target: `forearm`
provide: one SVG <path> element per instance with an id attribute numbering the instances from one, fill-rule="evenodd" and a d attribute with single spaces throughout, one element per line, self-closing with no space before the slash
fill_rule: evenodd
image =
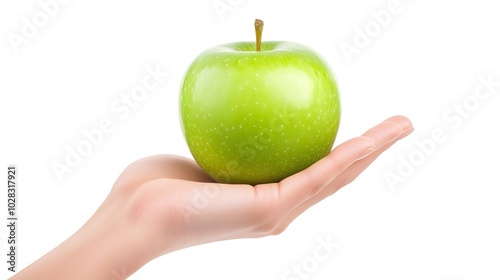
<path id="1" fill-rule="evenodd" d="M 150 259 L 142 253 L 139 228 L 133 227 L 124 219 L 109 219 L 105 216 L 94 217 L 76 233 L 57 247 L 29 266 L 12 277 L 13 280 L 32 279 L 72 279 L 76 280 L 81 279 L 107 279 L 125 279 L 145 264 Z"/>

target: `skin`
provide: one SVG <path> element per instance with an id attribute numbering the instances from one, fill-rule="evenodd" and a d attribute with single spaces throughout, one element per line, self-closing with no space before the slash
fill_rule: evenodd
<path id="1" fill-rule="evenodd" d="M 395 143 L 413 131 L 411 122 L 403 116 L 394 116 L 367 131 L 361 136 L 353 138 L 339 145 L 326 156 L 305 170 L 292 175 L 277 183 L 262 184 L 254 186 L 242 184 L 230 185 L 215 183 L 194 161 L 174 155 L 157 155 L 138 160 L 127 167 L 115 182 L 109 195 L 91 218 L 76 233 L 50 252 L 11 278 L 16 280 L 25 279 L 124 279 L 139 269 L 148 262 L 162 255 L 185 248 L 211 242 L 231 239 L 268 236 L 282 233 L 293 220 L 309 208 L 351 182 L 382 153 Z M 201 193 L 208 193 L 208 199 L 200 204 L 193 200 Z"/>

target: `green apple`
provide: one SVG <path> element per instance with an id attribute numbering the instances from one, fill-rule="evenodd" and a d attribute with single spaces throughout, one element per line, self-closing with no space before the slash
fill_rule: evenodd
<path id="1" fill-rule="evenodd" d="M 243 183 L 255 185 L 260 183 L 277 182 L 308 167 L 329 153 L 336 137 L 340 122 L 340 101 L 335 78 L 325 61 L 315 51 L 298 43 L 277 41 L 261 42 L 260 38 L 262 29 L 256 20 L 257 42 L 242 42 L 230 43 L 210 48 L 198 56 L 190 66 L 186 73 L 181 86 L 180 99 L 181 126 L 188 146 L 195 160 L 215 181 L 227 183 Z"/>

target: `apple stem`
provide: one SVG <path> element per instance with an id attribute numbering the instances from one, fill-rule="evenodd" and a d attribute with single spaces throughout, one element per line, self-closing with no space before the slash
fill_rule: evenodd
<path id="1" fill-rule="evenodd" d="M 261 51 L 262 33 L 264 24 L 262 20 L 256 18 L 254 26 L 255 25 L 256 43 L 256 51 L 259 52 Z"/>

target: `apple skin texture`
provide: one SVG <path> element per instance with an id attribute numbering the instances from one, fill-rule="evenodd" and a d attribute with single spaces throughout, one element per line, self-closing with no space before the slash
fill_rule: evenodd
<path id="1" fill-rule="evenodd" d="M 180 101 L 181 126 L 188 146 L 196 162 L 216 181 L 222 183 L 241 183 L 254 185 L 264 183 L 277 182 L 308 167 L 329 153 L 336 137 L 340 122 L 340 100 L 334 76 L 325 61 L 313 50 L 305 46 L 292 42 L 262 41 L 262 52 L 255 51 L 255 42 L 241 42 L 225 44 L 208 49 L 197 57 L 187 71 L 181 86 Z"/>

